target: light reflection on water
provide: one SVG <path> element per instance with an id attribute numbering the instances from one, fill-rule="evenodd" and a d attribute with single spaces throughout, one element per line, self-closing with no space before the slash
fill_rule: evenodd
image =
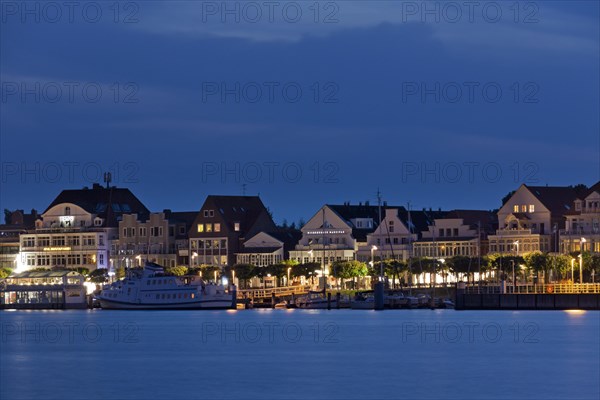
<path id="1" fill-rule="evenodd" d="M 20 311 L 0 314 L 0 399 L 58 398 L 63 399 L 154 399 L 202 398 L 207 399 L 329 399 L 402 398 L 417 399 L 600 398 L 600 312 L 560 311 L 498 311 L 408 310 L 383 312 L 342 310 L 164 311 Z"/>

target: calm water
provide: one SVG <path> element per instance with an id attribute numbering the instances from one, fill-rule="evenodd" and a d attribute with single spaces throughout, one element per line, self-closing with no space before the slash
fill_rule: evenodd
<path id="1" fill-rule="evenodd" d="M 502 312 L 437 310 L 375 311 L 338 310 L 334 311 L 280 310 L 219 311 L 94 311 L 26 311 L 0 312 L 1 341 L 0 362 L 0 398 L 4 400 L 49 398 L 72 399 L 181 399 L 185 398 L 212 399 L 363 399 L 367 398 L 398 399 L 495 399 L 516 398 L 539 399 L 600 399 L 600 312 Z"/>

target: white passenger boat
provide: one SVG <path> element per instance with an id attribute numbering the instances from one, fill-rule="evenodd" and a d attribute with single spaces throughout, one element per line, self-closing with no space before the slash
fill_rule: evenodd
<path id="1" fill-rule="evenodd" d="M 97 297 L 103 309 L 225 309 L 236 308 L 236 295 L 235 290 L 227 290 L 224 286 L 205 282 L 198 276 L 165 276 L 163 268 L 159 264 L 147 263 L 142 271 L 131 272 L 125 279 L 116 282 L 103 289 Z"/>

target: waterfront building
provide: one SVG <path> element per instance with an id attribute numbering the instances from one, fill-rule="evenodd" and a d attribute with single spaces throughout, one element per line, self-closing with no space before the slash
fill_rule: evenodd
<path id="1" fill-rule="evenodd" d="M 161 212 L 146 214 L 124 214 L 118 225 L 119 238 L 112 241 L 111 262 L 114 268 L 141 267 L 147 262 L 153 262 L 166 267 L 189 266 L 189 251 L 188 232 L 198 212 L 173 212 L 167 209 Z"/>
<path id="2" fill-rule="evenodd" d="M 493 234 L 497 228 L 497 218 L 495 212 L 482 210 L 453 210 L 448 212 L 443 216 L 435 219 L 433 223 L 428 226 L 426 231 L 422 232 L 421 238 L 413 243 L 415 257 L 446 258 L 455 256 L 476 257 L 487 254 L 489 246 L 487 238 L 488 234 Z"/>
<path id="3" fill-rule="evenodd" d="M 292 250 L 301 238 L 301 231 L 294 229 L 281 229 L 274 232 L 260 232 L 255 235 L 244 242 L 241 249 L 236 255 L 236 264 L 250 264 L 261 267 L 265 267 L 271 265 L 276 264 L 288 259 L 290 250 Z"/>
<path id="4" fill-rule="evenodd" d="M 558 236 L 559 230 L 564 229 L 566 220 L 565 216 L 572 208 L 575 201 L 580 195 L 575 187 L 530 186 L 522 184 L 510 197 L 497 213 L 499 227 L 493 235 L 489 235 L 489 251 L 493 253 L 507 253 L 523 255 L 536 251 L 548 252 L 557 251 Z"/>
<path id="5" fill-rule="evenodd" d="M 245 241 L 261 232 L 269 232 L 276 231 L 276 227 L 269 212 L 258 196 L 229 196 L 209 195 L 196 216 L 189 232 L 190 266 L 198 266 L 204 264 L 223 266 L 236 264 L 237 255 L 243 247 L 242 245 Z"/>
<path id="6" fill-rule="evenodd" d="M 104 187 L 95 183 L 93 187 L 74 190 L 63 190 L 46 209 L 36 221 L 34 229 L 20 235 L 20 252 L 18 261 L 19 271 L 41 267 L 86 268 L 90 270 L 109 267 L 111 241 L 118 238 L 118 224 L 125 214 L 149 214 L 148 210 L 128 188 Z"/>
<path id="7" fill-rule="evenodd" d="M 561 252 L 566 254 L 582 251 L 596 253 L 600 253 L 600 182 L 598 182 L 573 202 L 573 207 L 565 213 L 566 220 L 565 229 L 560 230 L 560 248 Z"/>
<path id="8" fill-rule="evenodd" d="M 290 253 L 290 259 L 303 263 L 315 262 L 322 265 L 327 269 L 334 261 L 347 261 L 356 259 L 356 255 L 360 248 L 367 246 L 367 235 L 373 232 L 379 220 L 378 207 L 367 204 L 351 205 L 347 203 L 341 205 L 334 205 L 324 204 L 301 229 L 302 236 L 299 242 Z"/>
<path id="9" fill-rule="evenodd" d="M 15 271 L 18 267 L 20 240 L 20 235 L 35 228 L 35 221 L 41 217 L 35 209 L 32 209 L 30 213 L 26 213 L 22 210 L 9 211 L 5 209 L 5 224 L 0 225 L 0 268 L 8 268 Z"/>
<path id="10" fill-rule="evenodd" d="M 83 276 L 75 271 L 61 270 L 49 270 L 45 271 L 29 271 L 13 274 L 0 283 L 0 308 L 9 309 L 38 309 L 87 308 L 86 291 Z"/>
<path id="11" fill-rule="evenodd" d="M 382 223 L 372 232 L 367 235 L 367 246 L 359 246 L 357 253 L 357 260 L 365 262 L 370 261 L 371 256 L 380 259 L 393 259 L 405 261 L 414 255 L 414 245 L 421 237 L 424 230 L 432 223 L 434 219 L 445 214 L 443 211 L 424 210 L 413 210 L 409 212 L 403 207 L 388 207 L 386 204 L 382 209 Z"/>

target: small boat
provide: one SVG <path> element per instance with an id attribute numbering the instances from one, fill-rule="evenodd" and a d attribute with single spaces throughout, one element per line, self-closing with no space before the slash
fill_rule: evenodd
<path id="1" fill-rule="evenodd" d="M 453 309 L 455 308 L 455 304 L 454 303 L 451 299 L 447 298 L 443 298 L 440 303 L 439 308 Z"/>
<path id="2" fill-rule="evenodd" d="M 274 308 L 277 309 L 286 309 L 288 308 L 288 304 L 287 301 L 283 300 L 275 304 Z"/>
<path id="3" fill-rule="evenodd" d="M 97 296 L 103 309 L 227 309 L 236 308 L 236 299 L 235 290 L 227 290 L 224 286 L 213 283 L 207 283 L 197 276 L 164 276 L 164 270 L 160 265 L 153 263 L 146 263 L 142 271 L 131 271 L 126 278 L 113 283 L 104 288 Z"/>
<path id="4" fill-rule="evenodd" d="M 357 292 L 354 299 L 350 303 L 350 309 L 374 309 L 375 302 L 374 301 L 374 291 L 368 291 L 366 292 Z"/>
<path id="5" fill-rule="evenodd" d="M 337 308 L 337 301 L 334 296 L 329 302 L 323 291 L 310 291 L 308 295 L 301 297 L 296 300 L 296 307 L 306 309 L 320 309 Z"/>
<path id="6" fill-rule="evenodd" d="M 404 308 L 410 306 L 410 299 L 401 292 L 388 292 L 384 298 L 384 306 L 387 308 Z"/>
<path id="7" fill-rule="evenodd" d="M 426 307 L 430 306 L 431 301 L 431 297 L 429 295 L 423 294 L 418 294 L 416 298 L 418 302 L 417 307 Z"/>

